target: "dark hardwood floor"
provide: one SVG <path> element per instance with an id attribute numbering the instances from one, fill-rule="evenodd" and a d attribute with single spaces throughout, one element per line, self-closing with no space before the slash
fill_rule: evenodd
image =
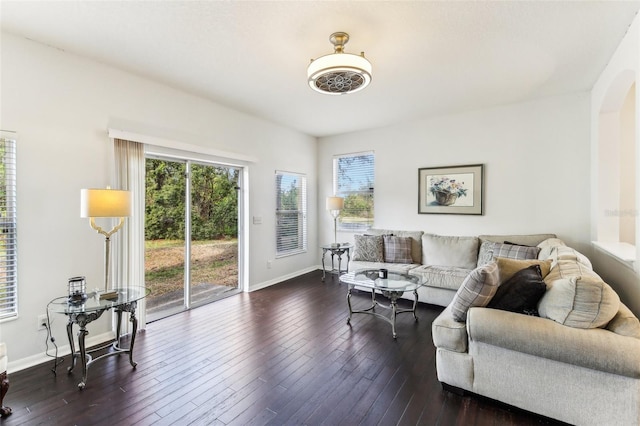
<path id="1" fill-rule="evenodd" d="M 228 425 L 268 424 L 381 425 L 517 425 L 552 424 L 552 421 L 475 396 L 459 396 L 443 390 L 435 374 L 435 351 L 431 337 L 431 322 L 443 308 L 427 305 L 419 305 L 419 321 L 415 322 L 409 313 L 398 317 L 398 340 L 392 338 L 389 324 L 371 316 L 355 315 L 351 326 L 347 325 L 346 288 L 335 276 L 322 283 L 320 270 L 259 291 L 241 294 L 148 324 L 147 329 L 137 335 L 135 350 L 136 369 L 132 369 L 126 356 L 109 357 L 92 365 L 89 370 L 87 387 L 83 390 L 76 388 L 81 376 L 80 367 L 67 375 L 68 356 L 55 375 L 51 372 L 53 362 L 10 374 L 11 387 L 4 403 L 13 409 L 13 414 L 1 421 L 2 425 Z M 355 307 L 365 305 L 370 297 L 364 293 L 354 295 Z"/>

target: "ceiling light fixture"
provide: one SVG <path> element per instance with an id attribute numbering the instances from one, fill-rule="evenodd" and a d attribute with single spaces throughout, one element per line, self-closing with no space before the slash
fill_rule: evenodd
<path id="1" fill-rule="evenodd" d="M 334 45 L 334 53 L 320 57 L 316 59 L 312 59 L 307 71 L 308 77 L 308 82 L 311 88 L 321 93 L 334 95 L 338 95 L 356 92 L 363 89 L 371 82 L 372 68 L 371 64 L 364 56 L 364 51 L 359 55 L 344 53 L 344 45 L 349 41 L 349 35 L 344 32 L 336 32 L 330 35 L 329 41 Z"/>

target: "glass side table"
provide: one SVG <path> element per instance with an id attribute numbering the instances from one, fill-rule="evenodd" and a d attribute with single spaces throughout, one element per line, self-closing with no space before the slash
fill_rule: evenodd
<path id="1" fill-rule="evenodd" d="M 137 320 L 135 313 L 137 302 L 147 296 L 149 292 L 145 287 L 137 286 L 113 289 L 117 292 L 117 297 L 109 300 L 99 298 L 100 292 L 88 293 L 88 298 L 80 303 L 70 303 L 66 296 L 55 299 L 49 305 L 48 309 L 54 313 L 63 314 L 68 317 L 67 334 L 71 350 L 71 364 L 68 368 L 69 373 L 75 368 L 78 357 L 82 364 L 82 380 L 78 385 L 79 389 L 84 389 L 87 382 L 87 369 L 93 362 L 106 357 L 128 352 L 130 364 L 135 368 L 137 364 L 133 360 L 133 351 L 137 329 Z M 87 351 L 85 344 L 85 338 L 88 333 L 86 326 L 97 319 L 106 311 L 112 308 L 117 316 L 117 321 L 115 341 L 95 349 Z M 130 343 L 128 348 L 120 347 L 122 312 L 129 312 L 132 325 L 132 331 Z M 73 336 L 73 324 L 79 325 L 78 338 L 79 351 L 76 351 Z M 112 346 L 112 351 L 99 356 L 94 359 L 89 353 L 109 347 Z"/>
<path id="2" fill-rule="evenodd" d="M 325 265 L 325 257 L 328 251 L 331 255 L 331 268 L 330 273 L 336 273 L 339 275 L 348 272 L 348 264 L 350 260 L 350 251 L 353 247 L 353 245 L 349 243 L 345 243 L 337 245 L 333 244 L 326 244 L 321 246 L 322 250 L 322 266 L 323 270 L 322 281 L 325 281 L 325 276 L 327 271 Z M 342 257 L 345 253 L 347 257 L 346 267 L 343 271 L 342 266 Z M 335 266 L 335 257 L 337 257 L 337 269 Z"/>

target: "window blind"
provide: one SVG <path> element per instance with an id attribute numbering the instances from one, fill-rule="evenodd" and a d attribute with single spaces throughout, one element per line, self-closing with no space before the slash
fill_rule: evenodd
<path id="1" fill-rule="evenodd" d="M 345 231 L 358 231 L 365 230 L 373 226 L 374 220 L 374 180 L 375 160 L 373 152 L 363 152 L 351 154 L 334 156 L 333 163 L 333 179 L 335 196 L 344 197 L 344 208 L 340 213 L 338 220 L 338 229 Z"/>
<path id="2" fill-rule="evenodd" d="M 16 140 L 12 137 L 5 137 L 3 134 L 0 138 L 0 258 L 0 320 L 17 316 L 17 257 L 16 210 Z"/>
<path id="3" fill-rule="evenodd" d="M 276 256 L 284 256 L 298 253 L 306 251 L 307 247 L 307 209 L 306 176 L 301 174 L 276 171 Z"/>

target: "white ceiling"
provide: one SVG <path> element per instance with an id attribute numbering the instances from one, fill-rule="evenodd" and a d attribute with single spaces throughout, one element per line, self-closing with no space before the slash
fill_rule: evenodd
<path id="1" fill-rule="evenodd" d="M 228 106 L 319 137 L 383 126 L 427 116 L 450 113 L 591 89 L 640 7 L 640 1 L 253 1 L 0 1 L 0 23 L 2 30 L 100 61 L 199 95 Z M 347 31 L 351 38 L 344 51 L 351 53 L 364 52 L 373 65 L 373 81 L 367 89 L 350 95 L 330 96 L 313 92 L 306 83 L 306 68 L 310 59 L 333 52 L 328 36 L 335 31 Z"/>

